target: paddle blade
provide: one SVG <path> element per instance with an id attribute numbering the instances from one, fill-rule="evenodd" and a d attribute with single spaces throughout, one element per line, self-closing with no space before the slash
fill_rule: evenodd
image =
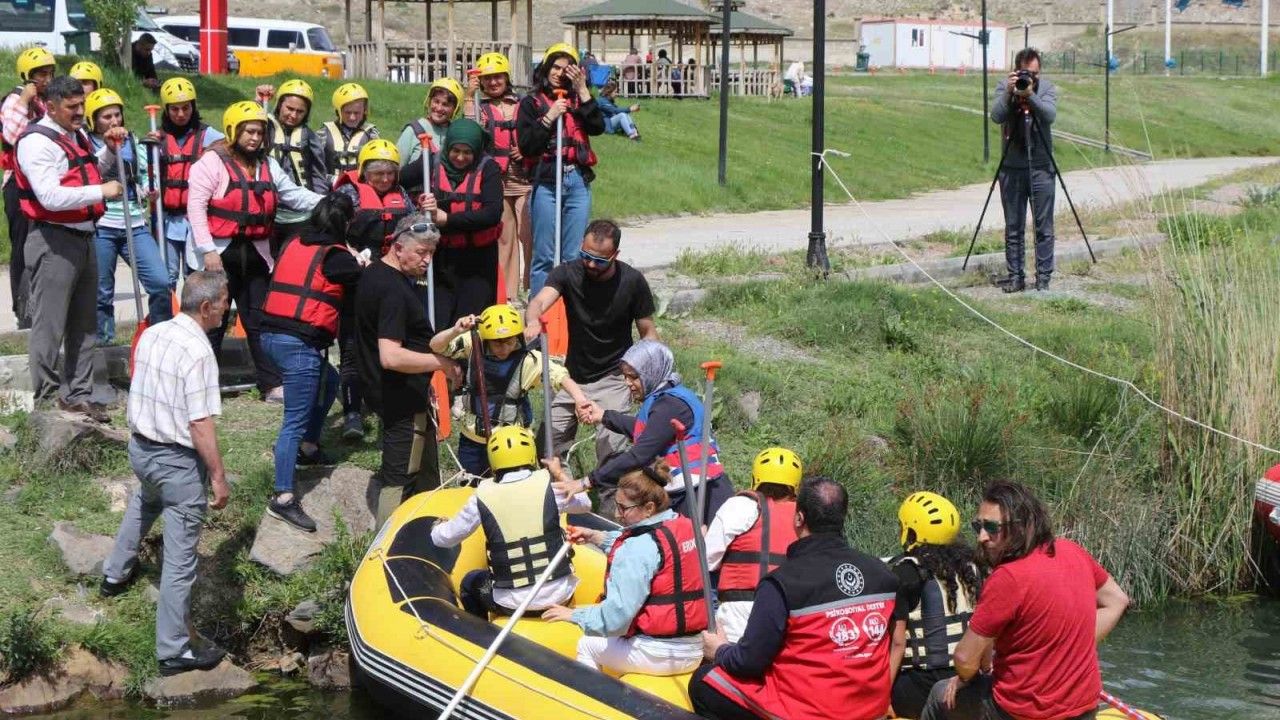
<path id="1" fill-rule="evenodd" d="M 446 441 L 451 434 L 451 413 L 450 398 L 447 381 L 444 373 L 436 371 L 432 375 L 431 381 L 432 393 L 436 405 L 437 427 L 437 441 Z"/>
<path id="2" fill-rule="evenodd" d="M 563 298 L 557 300 L 545 314 L 548 320 L 547 325 L 548 352 L 551 356 L 560 357 L 566 357 L 569 344 L 567 318 Z"/>

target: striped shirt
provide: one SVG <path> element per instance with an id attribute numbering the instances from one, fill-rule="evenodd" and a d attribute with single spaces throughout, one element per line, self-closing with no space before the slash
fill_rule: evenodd
<path id="1" fill-rule="evenodd" d="M 31 120 L 29 105 L 25 106 L 21 103 L 18 92 L 12 92 L 5 96 L 3 102 L 0 106 L 0 129 L 4 142 L 11 146 L 16 146 L 17 140 L 26 129 Z M 37 95 L 30 102 L 43 112 L 44 103 Z M 11 173 L 11 169 L 5 169 L 3 179 L 6 183 Z"/>
<path id="2" fill-rule="evenodd" d="M 120 148 L 128 168 L 132 165 L 134 177 L 130 178 L 127 189 L 130 200 L 129 206 L 131 215 L 132 227 L 140 227 L 148 225 L 149 207 L 142 203 L 149 190 L 148 177 L 148 151 L 131 132 L 129 141 Z M 116 229 L 124 229 L 124 200 L 106 201 L 104 214 L 99 220 L 96 226 Z M 94 148 L 101 148 L 105 143 L 100 135 L 91 133 L 89 137 Z M 118 175 L 117 168 L 113 168 L 103 176 L 104 180 L 116 179 L 124 182 Z"/>
<path id="3" fill-rule="evenodd" d="M 189 314 L 180 313 L 173 319 L 150 327 L 141 335 L 136 348 L 134 370 L 129 392 L 127 413 L 130 430 L 157 443 L 178 444 L 193 449 L 189 423 L 221 414 L 218 364 L 205 332 Z"/>

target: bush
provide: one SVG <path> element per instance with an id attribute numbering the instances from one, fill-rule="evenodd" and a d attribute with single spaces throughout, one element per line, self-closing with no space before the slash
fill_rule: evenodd
<path id="1" fill-rule="evenodd" d="M 1239 239 L 1244 232 L 1232 218 L 1192 212 L 1185 212 L 1160 219 L 1157 228 L 1168 237 L 1173 246 L 1185 251 L 1229 245 Z"/>
<path id="2" fill-rule="evenodd" d="M 1103 381 L 1082 380 L 1066 384 L 1044 402 L 1042 408 L 1050 423 L 1063 434 L 1082 439 L 1090 437 L 1117 414 L 1119 407 L 1119 388 Z"/>
<path id="3" fill-rule="evenodd" d="M 7 674 L 10 681 L 20 680 L 40 670 L 50 667 L 57 658 L 62 648 L 61 641 L 48 621 L 39 617 L 34 609 L 12 611 L 0 621 L 0 668 Z"/>
<path id="4" fill-rule="evenodd" d="M 908 462 L 908 471 L 913 480 L 930 484 L 959 484 L 971 488 L 979 488 L 1008 469 L 1014 432 L 1023 419 L 1015 415 L 1004 403 L 992 402 L 986 388 L 978 387 L 964 392 L 917 394 L 915 398 L 900 405 L 894 431 Z"/>

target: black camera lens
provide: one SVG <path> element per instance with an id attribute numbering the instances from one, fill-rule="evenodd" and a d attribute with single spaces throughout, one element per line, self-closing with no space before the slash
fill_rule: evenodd
<path id="1" fill-rule="evenodd" d="M 1027 70 L 1018 70 L 1015 82 L 1015 88 L 1020 91 L 1028 89 L 1031 85 L 1033 81 L 1033 76 L 1031 72 Z"/>

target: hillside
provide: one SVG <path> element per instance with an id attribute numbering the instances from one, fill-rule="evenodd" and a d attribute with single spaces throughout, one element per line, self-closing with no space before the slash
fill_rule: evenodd
<path id="1" fill-rule="evenodd" d="M 894 16 L 916 16 L 950 18 L 974 18 L 979 11 L 979 0 L 831 0 L 827 3 L 830 38 L 851 38 L 855 19 L 861 17 Z M 1098 0 L 1056 0 L 1051 4 L 1021 0 L 988 0 L 988 10 L 991 20 L 1016 25 L 1026 22 L 1089 22 L 1101 19 Z M 342 3 L 338 0 L 259 0 L 250 7 L 246 4 L 232 4 L 231 13 L 317 22 L 328 26 L 336 43 L 344 43 Z M 744 10 L 795 30 L 797 37 L 812 37 L 812 4 L 789 0 L 746 0 Z M 599 0 L 540 0 L 534 4 L 534 43 L 538 48 L 563 39 L 564 28 L 557 19 L 563 14 L 593 4 Z M 1257 3 L 1237 10 L 1213 0 L 1200 0 L 1175 17 L 1180 22 L 1234 22 L 1257 23 Z M 422 3 L 387 3 L 388 36 L 396 38 L 420 38 L 424 36 L 425 15 Z M 490 8 L 488 3 L 460 2 L 455 5 L 455 23 L 460 37 L 483 38 L 489 34 Z M 1152 21 L 1150 0 L 1115 0 L 1116 23 L 1139 23 Z M 153 5 L 168 8 L 172 14 L 199 12 L 199 0 L 174 0 Z M 363 2 L 352 0 L 352 28 L 357 40 L 363 33 Z M 446 12 L 443 3 L 434 7 L 433 35 L 444 38 Z M 499 36 L 508 37 L 508 2 L 499 0 Z M 518 2 L 518 22 L 523 32 L 525 3 Z"/>

